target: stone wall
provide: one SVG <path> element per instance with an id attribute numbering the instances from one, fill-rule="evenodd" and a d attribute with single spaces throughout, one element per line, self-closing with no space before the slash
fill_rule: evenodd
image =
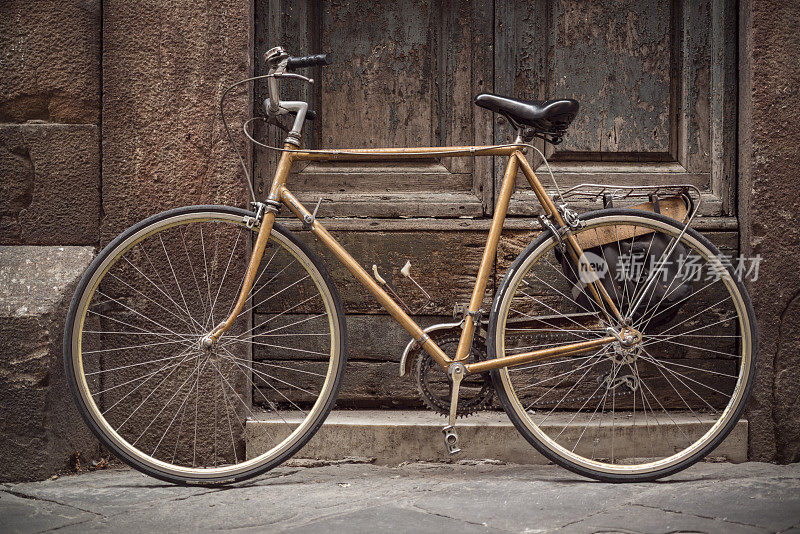
<path id="1" fill-rule="evenodd" d="M 71 468 L 76 459 L 86 466 L 100 455 L 98 445 L 75 408 L 65 382 L 61 353 L 64 323 L 70 299 L 78 280 L 94 256 L 93 246 L 0 246 L 0 400 L 4 413 L 0 427 L 0 448 L 8 459 L 0 475 L 0 480 L 31 480 L 43 478 Z"/>
<path id="2" fill-rule="evenodd" d="M 95 245 L 98 239 L 100 212 L 100 168 L 99 135 L 100 113 L 100 41 L 101 1 L 39 2 L 13 0 L 0 5 L 0 134 L 0 244 L 50 244 Z"/>
<path id="3" fill-rule="evenodd" d="M 188 204 L 218 203 L 243 206 L 248 201 L 240 167 L 225 137 L 219 115 L 219 97 L 227 85 L 250 75 L 252 52 L 252 3 L 245 0 L 202 5 L 188 0 L 135 2 L 84 0 L 58 2 L 12 0 L 0 3 L 0 246 L 0 399 L 7 413 L 0 427 L 0 446 L 7 454 L 8 465 L 0 480 L 36 479 L 69 469 L 77 451 L 85 466 L 102 451 L 79 416 L 64 382 L 61 343 L 66 309 L 78 278 L 101 246 L 133 223 L 159 211 Z M 229 99 L 229 111 L 239 119 L 251 110 L 251 91 L 245 87 Z"/>
<path id="4" fill-rule="evenodd" d="M 71 468 L 78 457 L 84 467 L 100 454 L 99 446 L 76 410 L 64 380 L 61 346 L 66 310 L 77 280 L 92 259 L 99 237 L 101 213 L 100 105 L 101 1 L 33 2 L 14 0 L 0 4 L 0 243 L 0 330 L 0 395 L 4 412 L 0 440 L 0 447 L 9 457 L 0 480 L 40 479 Z"/>
<path id="5" fill-rule="evenodd" d="M 800 67 L 797 59 L 800 54 L 800 3 L 783 0 L 750 0 L 742 3 L 740 14 L 740 54 L 739 209 L 741 253 L 752 256 L 759 255 L 763 258 L 758 279 L 748 284 L 760 330 L 760 349 L 757 382 L 749 408 L 750 430 L 750 455 L 753 460 L 800 461 L 800 415 L 796 410 L 800 396 L 800 270 L 797 265 L 800 248 L 800 226 L 797 221 L 800 198 Z"/>
<path id="6" fill-rule="evenodd" d="M 209 203 L 245 206 L 247 201 L 242 171 L 225 135 L 219 115 L 219 98 L 227 85 L 251 75 L 251 4 L 245 0 L 201 4 L 187 0 L 152 0 L 137 2 L 110 0 L 103 3 L 102 131 L 103 209 L 106 215 L 101 222 L 101 240 L 104 244 L 135 222 L 165 209 L 192 204 Z M 226 110 L 238 120 L 251 109 L 251 95 L 246 86 L 228 97 Z M 231 127 L 238 131 L 242 122 L 235 120 Z"/>

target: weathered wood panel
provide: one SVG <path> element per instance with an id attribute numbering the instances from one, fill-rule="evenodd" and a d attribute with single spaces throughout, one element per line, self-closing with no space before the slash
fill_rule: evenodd
<path id="1" fill-rule="evenodd" d="M 634 396 L 633 389 L 620 385 L 620 391 L 612 393 L 617 409 L 632 409 L 634 402 L 641 411 L 642 390 L 650 412 L 665 408 L 683 410 L 689 408 L 699 410 L 723 406 L 727 397 L 718 392 L 729 394 L 734 383 L 725 378 L 720 379 L 719 373 L 733 374 L 734 367 L 731 361 L 711 360 L 700 363 L 688 361 L 695 369 L 685 369 L 685 360 L 671 360 L 666 367 L 657 367 L 643 361 L 637 362 L 642 382 L 641 391 Z M 557 405 L 562 409 L 575 409 L 591 403 L 590 411 L 602 402 L 602 394 L 597 394 L 600 378 L 611 369 L 608 364 L 603 368 L 598 367 L 587 381 L 582 371 L 570 373 L 571 368 L 563 366 L 544 367 L 534 372 L 524 369 L 512 371 L 512 381 L 522 402 L 531 409 L 548 411 Z M 414 382 L 396 377 L 397 364 L 376 362 L 349 362 L 337 404 L 338 408 L 378 408 L 421 407 Z M 255 379 L 254 403 L 269 401 L 282 408 L 290 408 L 287 397 L 304 409 L 316 400 L 318 378 L 310 373 L 325 373 L 326 367 L 323 363 L 303 361 L 293 363 L 293 371 L 274 373 L 283 383 L 273 379 L 267 386 L 259 375 Z"/>
<path id="2" fill-rule="evenodd" d="M 485 232 L 359 232 L 336 232 L 332 234 L 368 272 L 372 273 L 372 265 L 376 264 L 382 277 L 389 283 L 412 310 L 418 310 L 426 301 L 424 295 L 407 279 L 401 276 L 400 270 L 408 259 L 412 264 L 411 276 L 433 297 L 433 304 L 424 309 L 424 314 L 441 315 L 451 314 L 455 302 L 465 303 L 470 298 L 486 237 Z M 346 313 L 379 313 L 384 310 L 332 254 L 308 232 L 302 232 L 298 235 L 322 257 L 333 278 L 342 298 Z M 494 279 L 491 276 L 484 304 L 488 308 L 491 302 Z M 271 305 L 280 312 L 283 302 L 279 295 Z M 271 311 L 257 308 L 258 313 L 267 313 Z M 281 266 L 276 264 L 269 268 L 280 270 Z"/>
<path id="3" fill-rule="evenodd" d="M 352 361 L 368 361 L 399 362 L 403 351 L 412 338 L 391 316 L 380 314 L 350 314 L 346 317 L 348 341 L 348 359 Z M 253 346 L 254 360 L 271 359 L 313 359 L 320 360 L 319 356 L 286 352 L 258 345 Z M 424 328 L 437 323 L 452 322 L 452 316 L 428 316 L 412 316 L 418 324 Z M 301 334 L 319 332 L 313 324 L 303 323 L 291 331 Z M 257 314 L 253 323 L 258 325 L 264 323 L 270 316 Z M 303 319 L 306 315 L 293 315 L 291 321 L 287 320 L 287 323 Z M 322 340 L 317 342 L 322 350 Z M 396 368 L 395 377 L 399 371 L 399 367 Z"/>
<path id="4" fill-rule="evenodd" d="M 286 85 L 286 96 L 308 98 L 322 118 L 309 126 L 305 141 L 312 147 L 471 144 L 511 141 L 513 133 L 504 121 L 471 103 L 481 90 L 525 98 L 576 97 L 583 108 L 562 146 L 546 149 L 562 189 L 583 182 L 637 184 L 692 183 L 705 192 L 697 228 L 732 231 L 736 101 L 735 1 L 627 0 L 616 3 L 538 0 L 526 3 L 476 1 L 455 3 L 412 2 L 381 3 L 350 1 L 271 1 L 256 4 L 256 59 L 269 47 L 282 43 L 292 53 L 333 52 L 334 66 L 308 71 L 319 82 L 312 87 Z M 374 263 L 413 309 L 424 303 L 418 291 L 397 272 L 409 258 L 415 278 L 433 295 L 437 303 L 422 313 L 449 318 L 453 303 L 468 300 L 506 158 L 446 159 L 377 165 L 372 163 L 300 164 L 294 168 L 288 184 L 310 209 L 321 197 L 320 219 L 368 271 Z M 388 384 L 397 382 L 395 363 L 408 337 L 309 233 L 300 234 L 324 258 L 341 293 L 351 328 L 350 356 L 360 367 L 363 379 L 381 382 L 382 386 L 350 396 L 352 406 L 390 406 Z M 520 173 L 494 275 L 483 308 L 489 307 L 493 290 L 514 257 L 538 233 L 538 203 Z M 262 152 L 255 159 L 256 187 L 262 190 L 270 181 L 275 158 Z M 736 249 L 735 232 L 717 232 L 712 238 L 725 252 Z M 542 182 L 551 187 L 538 157 L 530 155 Z M 710 355 L 684 350 L 682 358 L 705 361 Z M 275 144 L 283 138 L 276 132 L 267 132 Z M 557 294 L 541 295 L 557 306 Z M 262 86 L 257 89 L 257 103 L 266 96 Z M 413 391 L 399 394 L 412 403 Z M 256 357 L 270 356 L 256 346 Z M 434 318 L 423 314 L 421 324 Z M 296 230 L 299 223 L 285 219 Z"/>
<path id="5" fill-rule="evenodd" d="M 605 409 L 609 412 L 613 401 L 615 410 L 632 410 L 635 402 L 637 411 L 646 403 L 648 413 L 661 411 L 665 409 L 676 410 L 720 408 L 724 406 L 736 381 L 721 374 L 735 374 L 735 365 L 731 361 L 713 359 L 699 363 L 693 360 L 670 359 L 666 365 L 656 366 L 644 360 L 637 360 L 636 367 L 641 381 L 632 388 L 622 382 L 605 396 L 605 386 L 600 387 L 603 378 L 608 377 L 611 370 L 610 362 L 597 363 L 586 376 L 586 369 L 578 369 L 585 361 L 568 365 L 543 366 L 534 370 L 521 367 L 510 371 L 511 380 L 521 401 L 529 409 L 540 413 L 537 419 L 542 420 L 556 406 L 560 409 L 578 409 L 582 407 L 590 413 L 596 408 L 602 409 L 604 396 L 606 401 Z M 624 368 L 617 375 L 621 380 L 627 372 L 631 375 L 630 371 Z"/>
<path id="6" fill-rule="evenodd" d="M 677 0 L 656 2 L 633 0 L 614 2 L 561 0 L 552 2 L 540 1 L 533 5 L 517 3 L 496 4 L 495 63 L 514 67 L 496 70 L 496 92 L 531 98 L 575 98 L 581 102 L 581 110 L 562 145 L 554 149 L 539 142 L 538 146 L 552 155 L 553 170 L 563 188 L 583 182 L 632 184 L 655 183 L 694 183 L 710 196 L 705 215 L 731 214 L 732 196 L 732 161 L 724 156 L 735 153 L 735 51 L 734 2 L 692 2 Z M 529 206 L 536 200 L 524 191 L 512 200 L 511 214 L 531 214 L 539 211 Z M 506 124 L 496 127 L 496 141 L 508 140 L 510 133 Z M 544 173 L 540 157 L 531 155 L 533 163 Z M 521 176 L 518 183 L 523 191 L 527 189 Z M 500 169 L 495 169 L 496 180 L 501 178 Z"/>
<path id="7" fill-rule="evenodd" d="M 468 217 L 455 219 L 409 218 L 377 220 L 370 218 L 329 218 L 319 217 L 320 222 L 330 231 L 375 231 L 380 230 L 388 232 L 403 231 L 471 231 L 482 232 L 487 235 L 492 221 L 488 218 L 473 219 Z M 695 219 L 692 224 L 693 228 L 703 233 L 714 231 L 735 231 L 737 227 L 737 222 L 735 218 L 727 217 L 707 217 Z M 504 232 L 518 230 L 539 231 L 541 226 L 538 220 L 529 218 L 507 218 L 504 225 Z M 296 219 L 286 219 L 279 222 L 285 227 L 295 232 L 299 232 L 303 229 L 301 222 Z M 602 206 L 597 204 L 591 209 L 598 209 Z"/>
<path id="8" fill-rule="evenodd" d="M 388 408 L 423 407 L 412 381 L 398 378 L 398 364 L 391 362 L 348 362 L 341 391 L 337 399 L 337 408 Z M 255 380 L 255 386 L 258 391 L 254 392 L 253 399 L 254 403 L 264 402 L 265 397 L 280 406 L 287 407 L 285 397 L 289 397 L 301 407 L 305 407 L 313 403 L 316 399 L 308 392 L 315 393 L 313 386 L 317 383 L 314 375 L 297 373 L 288 373 L 279 377 L 292 384 L 291 386 L 272 380 L 268 387 L 259 376 Z M 319 362 L 304 361 L 292 363 L 293 367 L 311 373 L 325 373 L 326 366 Z"/>
<path id="9" fill-rule="evenodd" d="M 347 316 L 350 366 L 347 373 L 354 375 L 347 379 L 341 405 L 351 407 L 381 407 L 418 406 L 412 383 L 398 377 L 397 361 L 410 337 L 390 317 L 378 313 L 378 308 L 370 308 L 371 298 L 354 295 L 350 303 L 351 313 Z M 653 356 L 667 358 L 681 365 L 691 362 L 693 366 L 720 370 L 732 360 L 723 353 L 735 353 L 733 340 L 721 338 L 708 338 L 694 348 L 663 343 L 648 348 Z M 421 245 L 426 243 L 425 232 L 395 232 L 384 235 L 378 232 L 352 232 L 336 232 L 347 241 L 348 248 L 359 248 L 358 243 L 370 243 L 365 247 L 388 248 L 382 239 L 402 239 L 405 244 Z M 521 250 L 537 235 L 536 231 L 506 231 L 498 249 L 498 272 L 501 277 Z M 568 288 L 562 274 L 545 270 L 539 274 L 553 287 L 543 285 L 538 288 L 538 295 L 556 309 L 561 309 L 561 297 L 555 290 L 568 294 Z M 296 360 L 295 364 L 311 365 L 319 358 L 311 354 L 291 354 L 255 345 L 254 360 L 261 361 Z M 677 322 L 689 318 L 699 326 L 715 320 L 714 317 L 691 317 L 710 303 L 718 301 L 723 293 L 713 290 L 705 293 L 703 299 L 691 302 L 682 309 Z M 724 254 L 736 255 L 738 236 L 735 232 L 708 232 L 708 236 Z M 437 289 L 424 284 L 448 279 L 440 272 L 420 273 L 418 278 L 429 291 Z M 672 387 L 656 368 L 652 368 L 652 387 L 659 391 Z M 422 326 L 450 320 L 442 306 L 442 314 L 438 316 L 421 316 L 415 317 Z M 381 269 L 382 275 L 392 281 L 403 280 L 396 271 L 402 264 L 402 259 L 392 263 L 394 270 Z M 472 234 L 473 232 L 444 232 L 431 233 L 440 239 Z M 682 401 L 678 395 L 665 395 L 664 400 L 673 406 Z M 474 270 L 465 275 L 464 288 L 471 289 Z M 352 278 L 336 266 L 337 286 L 343 278 Z M 315 332 L 313 324 L 307 324 L 299 333 Z M 283 317 L 287 325 L 294 322 L 301 316 Z M 256 315 L 256 324 L 260 323 L 268 315 Z M 437 247 L 445 246 L 442 242 L 436 242 Z M 474 232 L 476 236 L 483 236 L 483 232 Z M 722 324 L 719 328 L 734 328 Z"/>
<path id="10" fill-rule="evenodd" d="M 539 232 L 509 231 L 505 231 L 498 247 L 498 270 L 503 274 L 522 250 L 536 238 Z M 709 231 L 703 233 L 720 251 L 724 255 L 734 255 L 738 254 L 738 232 L 721 232 Z"/>
<path id="11" fill-rule="evenodd" d="M 554 4 L 555 41 L 552 78 L 555 93 L 570 92 L 580 101 L 585 111 L 578 116 L 570 135 L 566 137 L 562 150 L 576 152 L 667 153 L 670 145 L 669 103 L 670 93 L 670 4 L 668 0 L 640 2 L 590 2 L 563 0 Z"/>
<path id="12" fill-rule="evenodd" d="M 337 1 L 288 3 L 276 1 L 257 7 L 257 55 L 279 42 L 295 55 L 319 51 L 332 52 L 335 63 L 313 75 L 319 82 L 315 90 L 287 91 L 287 95 L 310 96 L 322 117 L 309 127 L 315 130 L 306 140 L 310 146 L 321 148 L 460 145 L 490 144 L 493 118 L 475 110 L 471 97 L 492 86 L 491 29 L 491 3 L 486 1 L 436 3 L 404 1 L 388 3 L 348 2 Z M 297 168 L 292 182 L 311 199 L 336 191 L 330 210 L 338 215 L 391 216 L 480 216 L 492 210 L 491 158 L 425 159 L 413 166 L 392 164 L 380 166 L 383 172 L 373 173 L 376 164 L 340 166 L 323 164 Z M 261 190 L 270 179 L 275 160 L 273 155 L 256 155 L 256 182 Z M 347 202 L 364 194 L 373 195 L 369 202 Z M 266 96 L 263 84 L 256 89 L 259 103 Z M 272 143 L 281 141 L 278 132 L 267 132 Z M 415 202 L 411 194 L 422 195 L 431 202 Z M 374 209 L 375 205 L 388 207 L 388 212 Z M 396 207 L 409 208 L 409 212 L 396 211 Z"/>

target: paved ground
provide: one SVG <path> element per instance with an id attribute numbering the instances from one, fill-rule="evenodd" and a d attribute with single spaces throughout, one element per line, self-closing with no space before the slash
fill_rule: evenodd
<path id="1" fill-rule="evenodd" d="M 277 469 L 251 482 L 218 489 L 173 487 L 129 470 L 114 469 L 34 483 L 0 484 L 0 532 L 166 532 L 208 531 L 333 533 L 338 532 L 432 532 L 468 534 L 475 532 L 636 532 L 659 533 L 690 532 L 763 532 L 800 533 L 800 465 L 703 463 L 661 482 L 635 485 L 608 485 L 585 480 L 554 466 L 434 464 L 417 463 L 396 467 L 351 463 L 310 467 L 298 463 Z"/>

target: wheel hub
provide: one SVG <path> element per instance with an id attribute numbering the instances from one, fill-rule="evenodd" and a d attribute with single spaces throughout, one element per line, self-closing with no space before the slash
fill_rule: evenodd
<path id="1" fill-rule="evenodd" d="M 613 344 L 609 357 L 614 363 L 618 365 L 635 363 L 642 351 L 642 336 L 640 332 L 629 326 L 625 326 L 619 330 L 609 327 L 606 331 L 617 339 Z"/>
<path id="2" fill-rule="evenodd" d="M 207 352 L 211 350 L 216 344 L 215 340 L 209 335 L 205 335 L 199 339 L 198 344 L 200 349 Z"/>

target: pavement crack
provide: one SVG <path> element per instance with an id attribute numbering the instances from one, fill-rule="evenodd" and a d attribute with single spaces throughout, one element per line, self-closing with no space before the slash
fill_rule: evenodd
<path id="1" fill-rule="evenodd" d="M 664 512 L 680 514 L 705 519 L 724 522 L 743 526 L 763 528 L 756 524 L 742 522 L 730 520 L 726 518 L 704 515 L 680 510 L 676 510 L 638 503 L 632 503 L 631 505 L 645 508 L 658 510 Z"/>
<path id="2" fill-rule="evenodd" d="M 171 502 L 177 502 L 187 500 L 191 498 L 196 497 L 202 496 L 215 493 L 222 491 L 225 491 L 225 488 L 214 488 L 209 490 L 178 497 L 168 500 Z"/>
<path id="3" fill-rule="evenodd" d="M 425 514 L 431 515 L 452 520 L 463 522 L 463 523 L 498 530 L 505 532 L 515 532 L 500 528 L 496 526 L 489 526 L 488 523 L 473 521 L 468 520 L 463 518 L 450 516 L 445 514 L 439 513 L 422 508 L 412 503 L 408 503 L 411 507 Z"/>
<path id="4" fill-rule="evenodd" d="M 587 515 L 576 520 L 572 521 L 550 530 L 560 530 L 576 524 L 591 518 L 610 511 L 618 509 L 622 507 L 631 504 L 629 503 L 625 503 L 618 505 L 603 509 Z"/>
<path id="5" fill-rule="evenodd" d="M 777 534 L 782 534 L 800 529 L 800 523 L 798 523 L 784 530 L 782 530 L 775 533 Z"/>
<path id="6" fill-rule="evenodd" d="M 87 519 L 83 520 L 70 523 L 50 528 L 44 530 L 38 531 L 38 534 L 43 534 L 47 532 L 54 532 L 71 527 L 75 527 L 75 526 L 87 523 L 94 521 L 94 519 Z"/>
<path id="7" fill-rule="evenodd" d="M 75 509 L 83 512 L 92 514 L 105 519 L 106 516 L 98 512 L 86 509 L 70 504 L 60 502 L 55 500 L 27 494 L 10 489 L 2 489 L 1 491 L 20 498 L 37 501 L 47 502 Z"/>

